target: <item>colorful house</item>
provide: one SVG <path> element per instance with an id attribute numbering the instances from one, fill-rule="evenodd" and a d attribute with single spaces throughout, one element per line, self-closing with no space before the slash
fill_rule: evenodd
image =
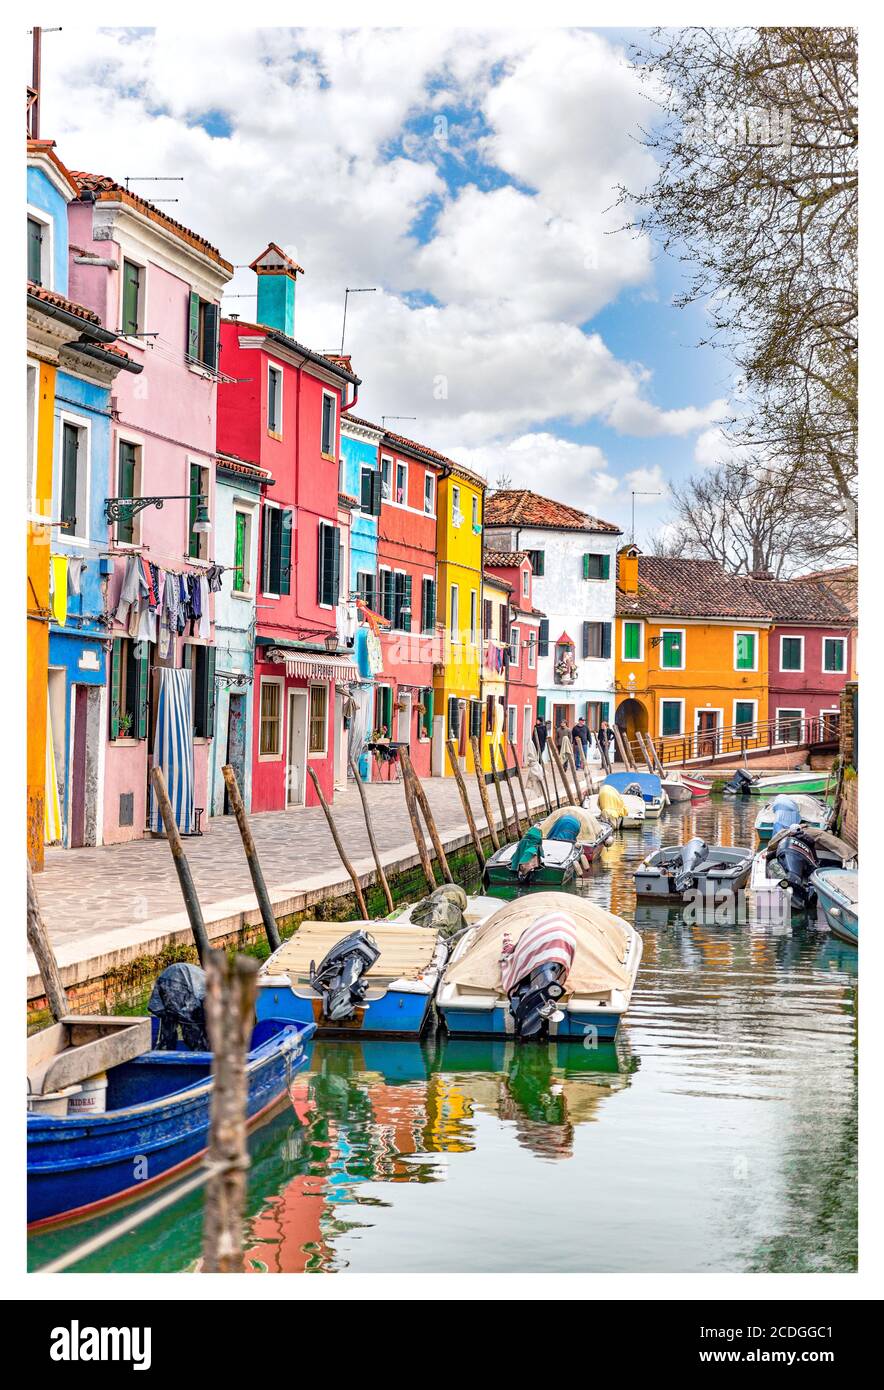
<path id="1" fill-rule="evenodd" d="M 810 573 L 801 577 L 802 581 L 810 581 L 822 583 L 848 612 L 851 621 L 850 663 L 849 670 L 851 680 L 857 678 L 858 637 L 858 565 L 847 565 L 828 570 L 823 570 Z"/>
<path id="2" fill-rule="evenodd" d="M 611 715 L 615 672 L 613 634 L 615 619 L 617 526 L 526 489 L 506 489 L 488 495 L 485 517 L 488 547 L 496 551 L 527 552 L 531 562 L 533 600 L 546 616 L 540 620 L 538 654 L 537 715 L 550 721 L 554 730 L 564 724 L 569 730 L 582 714 L 592 730 Z"/>
<path id="3" fill-rule="evenodd" d="M 154 765 L 163 769 L 177 822 L 183 834 L 205 830 L 215 718 L 214 600 L 223 576 L 214 556 L 216 425 L 220 296 L 234 269 L 214 246 L 127 187 L 103 175 L 75 173 L 79 196 L 69 207 L 72 294 L 95 311 L 105 326 L 120 330 L 128 355 L 144 369 L 139 377 L 120 374 L 105 419 L 111 476 L 95 489 L 94 516 L 102 521 L 101 575 L 109 654 L 109 692 L 103 717 L 103 842 L 120 842 L 163 829 L 159 809 L 147 780 Z"/>
<path id="4" fill-rule="evenodd" d="M 111 387 L 120 372 L 136 376 L 142 368 L 116 346 L 117 331 L 103 327 L 97 313 L 69 298 L 69 208 L 79 193 L 75 179 L 60 162 L 50 141 L 28 140 L 28 503 L 30 530 L 28 551 L 29 791 L 29 848 L 35 867 L 42 865 L 42 840 L 73 847 L 103 842 L 101 759 L 107 704 L 103 573 L 107 528 L 103 509 L 108 486 Z"/>
<path id="5" fill-rule="evenodd" d="M 473 472 L 445 458 L 439 479 L 437 532 L 438 576 L 437 614 L 443 626 L 443 643 L 434 678 L 436 707 L 444 718 L 444 738 L 452 737 L 459 748 L 463 766 L 472 770 L 473 763 L 470 745 L 470 703 L 481 700 L 480 682 L 482 655 L 482 640 L 480 630 L 485 481 Z M 441 740 L 435 746 L 432 770 L 435 775 L 452 775 Z"/>
<path id="6" fill-rule="evenodd" d="M 370 780 L 374 766 L 370 757 L 361 751 L 374 726 L 374 679 L 382 672 L 382 653 L 377 616 L 378 596 L 378 531 L 381 508 L 381 482 L 379 450 L 384 430 L 347 416 L 342 417 L 340 448 L 341 455 L 340 492 L 355 502 L 350 514 L 349 547 L 349 599 L 356 605 L 354 653 L 358 671 L 358 681 L 350 688 L 354 706 L 350 721 L 350 750 L 364 780 Z"/>
<path id="7" fill-rule="evenodd" d="M 750 580 L 729 575 L 714 561 L 642 555 L 636 545 L 627 545 L 618 554 L 616 660 L 616 723 L 631 739 L 638 730 L 655 738 L 699 734 L 701 750 L 717 752 L 720 730 L 742 726 L 749 734 L 768 719 L 768 637 L 772 624 L 769 604 L 761 598 Z"/>
<path id="8" fill-rule="evenodd" d="M 540 626 L 545 615 L 534 607 L 532 567 L 527 551 L 505 552 L 485 551 L 485 574 L 507 580 L 511 587 L 509 602 L 509 642 L 507 666 L 506 713 L 507 735 L 522 760 L 527 759 L 537 715 L 538 649 Z"/>
<path id="9" fill-rule="evenodd" d="M 512 596 L 512 582 L 486 569 L 483 574 L 482 603 L 482 663 L 479 699 L 469 701 L 470 733 L 479 732 L 483 768 L 487 772 L 500 767 L 501 755 L 508 762 L 507 737 L 507 671 L 510 654 L 509 608 Z"/>
<path id="10" fill-rule="evenodd" d="M 339 524 L 339 435 L 342 410 L 353 403 L 360 379 L 338 361 L 303 346 L 294 338 L 296 281 L 302 270 L 272 242 L 251 264 L 259 282 L 256 322 L 222 319 L 217 450 L 263 469 L 274 479 L 274 488 L 264 487 L 255 544 L 259 547 L 252 759 L 252 808 L 258 812 L 315 803 L 316 794 L 306 769 L 312 769 L 327 799 L 334 798 L 335 749 L 343 748 L 344 701 L 336 699 L 336 684 L 357 680 L 358 671 L 351 652 L 339 644 L 342 536 Z"/>

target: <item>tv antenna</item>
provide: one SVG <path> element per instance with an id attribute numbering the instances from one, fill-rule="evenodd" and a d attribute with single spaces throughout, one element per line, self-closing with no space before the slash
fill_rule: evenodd
<path id="1" fill-rule="evenodd" d="M 350 294 L 361 293 L 371 293 L 376 292 L 376 287 L 347 287 L 345 290 L 345 297 L 340 355 L 344 356 L 344 346 L 346 323 L 348 298 Z"/>
<path id="2" fill-rule="evenodd" d="M 635 500 L 636 496 L 653 496 L 658 497 L 664 494 L 660 491 L 631 490 L 631 497 L 632 518 L 631 523 L 631 542 L 635 543 Z"/>
<path id="3" fill-rule="evenodd" d="M 131 182 L 184 182 L 183 176 L 125 176 L 124 181 L 126 192 L 130 191 L 129 186 Z M 151 200 L 156 203 L 178 203 L 180 199 L 174 198 L 160 198 Z"/>
<path id="4" fill-rule="evenodd" d="M 59 26 L 54 28 L 47 28 L 35 27 L 30 31 L 32 36 L 32 95 L 29 106 L 29 132 L 32 139 L 36 140 L 40 139 L 40 96 L 42 81 L 42 36 L 47 33 L 63 32 Z"/>

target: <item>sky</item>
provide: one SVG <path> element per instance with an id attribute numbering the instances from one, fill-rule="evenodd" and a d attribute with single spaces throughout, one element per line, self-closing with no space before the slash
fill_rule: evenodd
<path id="1" fill-rule="evenodd" d="M 704 330 L 703 308 L 676 309 L 682 269 L 647 238 L 623 230 L 630 204 L 616 206 L 619 188 L 642 189 L 654 178 L 656 164 L 640 138 L 655 112 L 626 53 L 630 31 L 382 29 L 96 29 L 67 27 L 44 38 L 41 131 L 69 167 L 112 176 L 180 176 L 181 184 L 133 183 L 147 199 L 178 198 L 161 208 L 212 242 L 237 268 L 222 307 L 247 319 L 256 313 L 255 277 L 246 266 L 273 240 L 300 263 L 295 337 L 316 350 L 340 350 L 345 287 L 373 287 L 349 298 L 345 347 L 362 382 L 357 413 L 372 420 L 399 415 L 389 426 L 478 470 L 493 484 L 502 476 L 631 529 L 632 491 L 659 495 L 635 497 L 636 537 L 641 545 L 669 516 L 668 485 L 724 456 L 718 423 L 727 416 L 732 371 L 724 356 L 696 345 Z"/>

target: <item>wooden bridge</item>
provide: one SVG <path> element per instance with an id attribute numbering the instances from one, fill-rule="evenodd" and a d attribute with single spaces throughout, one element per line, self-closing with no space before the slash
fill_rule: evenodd
<path id="1" fill-rule="evenodd" d="M 837 753 L 839 744 L 839 715 L 825 714 L 820 716 L 758 721 L 681 735 L 652 738 L 648 734 L 630 739 L 627 747 L 637 767 L 647 762 L 644 745 L 649 745 L 662 767 L 698 767 L 742 763 L 757 757 L 788 756 L 801 752 L 811 755 Z M 620 729 L 621 740 L 626 737 Z"/>

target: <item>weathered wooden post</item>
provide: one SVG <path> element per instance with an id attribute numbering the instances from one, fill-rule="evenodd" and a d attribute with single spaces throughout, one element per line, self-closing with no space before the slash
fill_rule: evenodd
<path id="1" fill-rule="evenodd" d="M 501 816 L 502 830 L 506 843 L 509 843 L 512 838 L 509 821 L 505 807 L 499 776 L 497 769 L 494 748 L 494 739 L 492 734 L 492 740 L 490 746 L 490 767 L 497 800 Z"/>
<path id="2" fill-rule="evenodd" d="M 550 814 L 552 810 L 552 801 L 549 789 L 543 753 L 537 733 L 535 730 L 532 736 L 538 759 L 543 786 L 547 814 Z"/>
<path id="3" fill-rule="evenodd" d="M 359 879 L 351 862 L 345 851 L 338 832 L 330 809 L 327 803 L 313 768 L 308 766 L 307 771 L 313 782 L 319 802 L 325 815 L 334 842 L 344 867 L 352 881 L 359 909 L 363 919 L 368 919 L 368 913 Z"/>
<path id="4" fill-rule="evenodd" d="M 223 765 L 222 771 L 228 795 L 238 826 L 270 949 L 274 952 L 281 944 L 281 939 L 272 905 L 269 896 L 234 769 L 229 765 Z"/>
<path id="5" fill-rule="evenodd" d="M 37 962 L 52 1017 L 57 1022 L 71 1013 L 52 945 L 39 908 L 30 861 L 27 865 L 27 940 Z"/>
<path id="6" fill-rule="evenodd" d="M 349 766 L 358 790 L 365 820 L 366 828 L 378 878 L 384 892 L 389 912 L 394 910 L 394 902 L 387 878 L 382 865 L 374 833 L 368 804 L 364 786 L 354 760 L 350 755 L 349 760 Z"/>
<path id="7" fill-rule="evenodd" d="M 532 818 L 521 768 L 518 756 L 513 741 L 510 739 L 510 747 L 525 809 L 526 823 L 526 828 L 531 826 L 532 822 Z"/>
<path id="8" fill-rule="evenodd" d="M 209 1173 L 205 1196 L 203 1236 L 203 1271 L 210 1273 L 242 1273 L 242 1248 L 247 1172 L 249 1164 L 247 1145 L 247 1111 L 248 1089 L 246 1061 L 253 1024 L 258 962 L 238 954 L 231 961 L 225 952 L 213 949 L 207 957 L 205 1014 L 212 1055 L 213 1082 L 210 1137 L 205 1163 Z"/>
<path id="9" fill-rule="evenodd" d="M 652 754 L 649 750 L 646 738 L 642 731 L 636 730 L 636 736 L 647 767 L 650 773 L 654 774 L 656 771 L 653 760 Z"/>
<path id="10" fill-rule="evenodd" d="M 610 774 L 612 770 L 612 761 L 609 755 L 609 742 L 606 736 L 597 737 L 597 742 L 599 749 L 603 767 L 606 775 Z"/>
<path id="11" fill-rule="evenodd" d="M 403 765 L 403 774 L 401 778 L 406 805 L 413 833 L 424 876 L 430 892 L 434 892 L 437 886 L 430 858 L 427 849 L 423 830 L 419 818 L 414 788 L 410 778 L 405 773 Z"/>
<path id="12" fill-rule="evenodd" d="M 557 768 L 560 776 L 566 799 L 573 805 L 577 804 L 568 784 L 563 764 L 559 750 L 556 745 L 554 737 L 548 741 L 550 746 L 554 764 Z"/>
<path id="13" fill-rule="evenodd" d="M 508 787 L 512 805 L 516 837 L 521 838 L 522 831 L 520 821 L 512 778 L 510 777 L 502 745 L 496 745 L 500 766 L 501 773 Z"/>
<path id="14" fill-rule="evenodd" d="M 576 804 L 581 805 L 582 799 L 577 773 L 576 752 L 573 738 L 569 733 L 564 740 L 568 755 L 567 759 L 576 798 Z"/>
<path id="15" fill-rule="evenodd" d="M 446 748 L 453 775 L 458 789 L 464 812 L 473 842 L 480 872 L 484 873 L 485 863 L 485 858 L 481 840 L 470 803 L 465 782 L 460 767 L 456 748 L 453 740 L 449 738 L 446 742 Z"/>
<path id="16" fill-rule="evenodd" d="M 626 770 L 636 770 L 632 757 L 628 742 L 615 722 L 613 726 L 615 743 L 623 763 Z"/>
<path id="17" fill-rule="evenodd" d="M 150 777 L 160 810 L 186 908 L 200 963 L 204 968 L 211 948 L 200 905 L 169 797 L 163 772 L 158 765 L 151 769 Z"/>
<path id="18" fill-rule="evenodd" d="M 470 741 L 473 754 L 474 768 L 487 825 L 492 843 L 495 850 L 500 849 L 500 840 L 493 820 L 487 788 L 482 767 L 481 754 L 478 737 L 472 734 Z"/>
<path id="19" fill-rule="evenodd" d="M 448 862 L 429 802 L 422 784 L 413 767 L 408 749 L 402 748 L 400 752 L 400 759 L 403 763 L 406 775 L 411 781 L 414 794 L 427 826 L 444 881 L 454 883 Z"/>

